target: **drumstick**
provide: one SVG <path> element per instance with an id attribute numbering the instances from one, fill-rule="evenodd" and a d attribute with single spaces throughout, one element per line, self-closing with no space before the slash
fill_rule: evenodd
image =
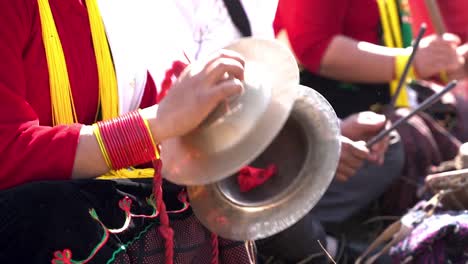
<path id="1" fill-rule="evenodd" d="M 395 109 L 396 103 L 397 100 L 404 84 L 407 78 L 408 73 L 411 66 L 414 60 L 415 54 L 419 47 L 419 44 L 428 26 L 424 23 L 422 23 L 419 30 L 418 34 L 412 46 L 412 51 L 405 65 L 404 70 L 399 81 L 397 88 L 394 94 L 391 99 L 391 101 L 389 105 L 389 107 L 386 112 L 386 123 L 388 122 L 389 116 L 393 111 Z M 377 142 L 373 143 L 374 144 Z"/>
<path id="2" fill-rule="evenodd" d="M 394 95 L 393 96 L 390 103 L 390 109 L 387 111 L 391 112 L 395 108 L 396 102 L 402 89 L 403 85 L 406 81 L 409 70 L 414 60 L 415 54 L 419 47 L 419 44 L 424 35 L 427 28 L 427 25 L 424 23 L 422 23 L 419 30 L 418 34 L 413 44 L 412 51 L 408 60 L 405 65 L 404 70 L 399 81 L 397 88 Z"/>
<path id="3" fill-rule="evenodd" d="M 445 33 L 447 32 L 446 27 L 444 22 L 438 5 L 436 1 L 437 0 L 425 0 L 426 5 L 429 15 L 431 21 L 437 34 L 437 35 L 441 36 Z M 448 82 L 448 77 L 446 72 L 442 71 L 440 74 L 440 77 L 443 82 Z"/>
<path id="4" fill-rule="evenodd" d="M 429 13 L 430 19 L 435 29 L 436 33 L 440 36 L 447 32 L 446 31 L 445 23 L 444 22 L 438 5 L 436 1 L 437 0 L 425 0 L 426 6 Z"/>
<path id="5" fill-rule="evenodd" d="M 391 132 L 403 124 L 413 116 L 419 113 L 424 110 L 430 106 L 438 100 L 446 93 L 452 90 L 457 85 L 457 81 L 455 80 L 449 83 L 443 90 L 439 92 L 434 94 L 421 103 L 420 105 L 413 110 L 406 116 L 401 118 L 394 123 L 393 123 L 391 127 L 387 129 L 382 131 L 377 135 L 369 140 L 366 145 L 369 148 L 373 146 L 376 143 L 381 140 L 385 137 Z"/>

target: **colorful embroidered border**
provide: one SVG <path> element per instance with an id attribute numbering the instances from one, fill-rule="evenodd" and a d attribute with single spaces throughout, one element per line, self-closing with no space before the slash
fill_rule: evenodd
<path id="1" fill-rule="evenodd" d="M 108 229 L 99 218 L 95 209 L 90 209 L 89 213 L 92 218 L 100 224 L 104 232 L 100 242 L 96 245 L 88 256 L 88 257 L 83 260 L 74 260 L 71 249 L 58 250 L 54 252 L 52 264 L 85 264 L 92 260 L 107 242 L 111 234 L 118 234 L 128 229 L 132 219 L 139 218 L 156 219 L 159 215 L 156 205 L 156 200 L 152 194 L 150 197 L 146 199 L 147 204 L 151 207 L 153 211 L 150 215 L 144 215 L 134 214 L 131 212 L 132 200 L 126 196 L 120 200 L 118 204 L 121 210 L 125 211 L 125 221 L 121 228 L 113 229 Z M 136 241 L 153 226 L 157 222 L 154 222 L 149 225 L 133 239 L 129 242 L 123 245 L 117 250 L 113 254 L 107 263 L 112 263 L 115 259 L 116 255 L 122 251 L 126 250 L 129 245 Z M 167 212 L 174 214 L 183 212 L 189 208 L 189 204 L 187 201 L 187 196 L 185 191 L 182 191 L 177 198 L 184 204 L 182 209 Z"/>

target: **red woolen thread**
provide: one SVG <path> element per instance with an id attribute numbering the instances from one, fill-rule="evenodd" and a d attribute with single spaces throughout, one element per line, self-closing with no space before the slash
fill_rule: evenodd
<path id="1" fill-rule="evenodd" d="M 219 249 L 218 236 L 214 233 L 212 233 L 211 236 L 212 251 L 212 255 L 211 264 L 218 264 L 219 262 Z"/>
<path id="2" fill-rule="evenodd" d="M 164 80 L 162 82 L 161 87 L 161 91 L 158 95 L 158 100 L 156 101 L 160 102 L 165 96 L 169 90 L 172 86 L 173 83 L 172 78 L 174 77 L 178 78 L 183 71 L 183 70 L 189 65 L 185 63 L 180 61 L 174 61 L 170 69 L 166 71 Z"/>
<path id="3" fill-rule="evenodd" d="M 161 87 L 161 91 L 158 95 L 158 104 L 164 98 L 168 90 L 171 88 L 172 84 L 173 69 L 172 68 L 166 71 L 164 80 L 162 82 Z"/>
<path id="4" fill-rule="evenodd" d="M 189 65 L 185 63 L 178 60 L 179 61 L 174 61 L 172 65 L 172 68 L 174 76 L 178 78 L 186 67 Z"/>
<path id="5" fill-rule="evenodd" d="M 153 165 L 155 169 L 154 182 L 154 188 L 153 192 L 155 193 L 155 197 L 157 202 L 160 219 L 161 226 L 158 228 L 161 234 L 165 240 L 165 256 L 166 264 L 173 264 L 174 254 L 174 243 L 173 238 L 174 232 L 170 226 L 170 223 L 165 204 L 163 200 L 162 180 L 162 176 L 161 172 L 162 168 L 162 163 L 160 159 L 153 161 Z"/>

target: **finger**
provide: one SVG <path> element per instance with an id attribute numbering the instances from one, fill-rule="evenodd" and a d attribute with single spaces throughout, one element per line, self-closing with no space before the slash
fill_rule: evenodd
<path id="1" fill-rule="evenodd" d="M 378 165 L 382 166 L 384 164 L 385 160 L 385 155 L 382 155 L 378 161 Z"/>
<path id="2" fill-rule="evenodd" d="M 466 43 L 461 46 L 457 48 L 457 53 L 461 56 L 465 57 L 466 59 L 468 56 L 468 43 Z"/>
<path id="3" fill-rule="evenodd" d="M 450 33 L 445 33 L 442 35 L 442 39 L 448 42 L 450 42 L 458 46 L 459 45 L 461 44 L 461 40 L 457 35 Z"/>
<path id="4" fill-rule="evenodd" d="M 432 68 L 433 74 L 442 71 L 446 70 L 448 71 L 452 71 L 456 70 L 461 67 L 462 63 L 456 59 L 452 59 L 448 57 L 441 57 L 437 58 L 433 58 Z"/>
<path id="5" fill-rule="evenodd" d="M 449 64 L 453 63 L 460 64 L 464 64 L 465 62 L 465 57 L 462 55 L 460 55 L 457 49 L 453 49 L 448 51 L 447 51 L 444 53 L 438 54 L 438 56 L 436 59 L 446 62 L 450 63 Z"/>
<path id="6" fill-rule="evenodd" d="M 223 49 L 218 52 L 214 53 L 208 60 L 205 65 L 205 67 L 209 67 L 212 64 L 218 59 L 222 58 L 231 59 L 238 61 L 242 66 L 245 66 L 245 61 L 242 55 L 234 51 L 228 50 Z"/>
<path id="7" fill-rule="evenodd" d="M 389 139 L 390 138 L 386 137 L 375 144 L 371 147 L 371 153 L 382 153 L 387 147 Z"/>
<path id="8" fill-rule="evenodd" d="M 340 163 L 345 164 L 346 164 L 347 167 L 354 169 L 358 169 L 363 163 L 365 159 L 359 158 L 355 156 L 351 153 L 349 151 L 347 152 L 342 154 L 340 158 Z"/>
<path id="9" fill-rule="evenodd" d="M 369 155 L 369 149 L 365 146 L 365 142 L 364 141 L 360 141 L 353 144 L 351 145 L 354 146 L 350 148 L 350 152 L 356 157 L 360 159 L 367 159 Z"/>
<path id="10" fill-rule="evenodd" d="M 378 164 L 382 164 L 383 162 L 383 158 L 388 148 L 389 142 L 389 138 L 387 137 L 378 143 L 373 146 L 371 151 L 370 160 L 370 161 L 374 162 Z"/>
<path id="11" fill-rule="evenodd" d="M 243 84 L 240 80 L 236 79 L 228 79 L 216 85 L 206 92 L 206 96 L 207 100 L 211 102 L 211 104 L 217 105 L 218 103 L 227 98 L 232 96 L 237 95 L 242 93 L 244 88 Z"/>
<path id="12" fill-rule="evenodd" d="M 238 61 L 230 58 L 219 58 L 210 65 L 206 70 L 208 82 L 211 84 L 214 84 L 226 80 L 226 74 L 231 78 L 235 78 L 240 80 L 244 80 L 244 68 L 242 64 Z"/>
<path id="13" fill-rule="evenodd" d="M 337 173 L 338 175 L 339 173 L 342 177 L 343 178 L 347 179 L 355 174 L 357 170 L 354 169 L 350 167 L 343 163 L 342 163 L 338 166 Z"/>
<path id="14" fill-rule="evenodd" d="M 366 124 L 381 124 L 379 123 L 385 122 L 386 118 L 385 115 L 374 113 L 376 112 L 366 111 L 362 111 L 364 112 L 360 112 L 357 116 L 357 120 L 361 123 Z"/>
<path id="15" fill-rule="evenodd" d="M 346 182 L 348 179 L 349 178 L 345 175 L 341 173 L 338 173 L 337 171 L 335 178 L 340 182 Z"/>

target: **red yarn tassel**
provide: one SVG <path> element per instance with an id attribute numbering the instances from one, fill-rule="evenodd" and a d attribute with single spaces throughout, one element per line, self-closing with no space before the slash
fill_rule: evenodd
<path id="1" fill-rule="evenodd" d="M 162 163 L 160 159 L 152 161 L 155 169 L 154 182 L 153 190 L 155 194 L 155 198 L 157 202 L 157 207 L 159 212 L 160 220 L 161 224 L 158 230 L 165 240 L 165 264 L 173 264 L 174 254 L 174 239 L 173 241 L 174 232 L 170 225 L 169 218 L 167 213 L 165 204 L 163 200 L 162 179 L 161 168 L 162 170 Z"/>
<path id="2" fill-rule="evenodd" d="M 157 99 L 158 104 L 165 96 L 169 90 L 172 86 L 173 82 L 172 79 L 173 77 L 178 78 L 183 71 L 187 66 L 188 65 L 180 61 L 174 61 L 170 69 L 166 71 L 164 80 L 162 81 L 161 88 L 161 92 L 158 94 Z"/>
<path id="3" fill-rule="evenodd" d="M 211 234 L 212 248 L 212 255 L 211 264 L 218 264 L 219 262 L 219 251 L 218 236 L 214 233 Z"/>

